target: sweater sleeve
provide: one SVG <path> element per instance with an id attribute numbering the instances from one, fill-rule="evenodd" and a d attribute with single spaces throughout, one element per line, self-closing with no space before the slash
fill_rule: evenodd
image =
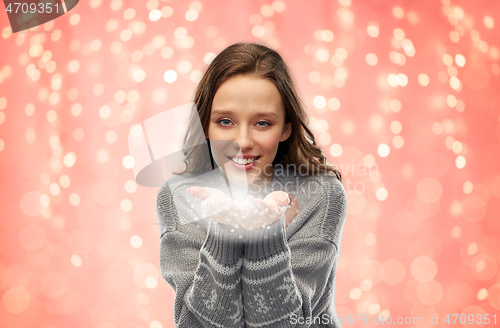
<path id="1" fill-rule="evenodd" d="M 177 214 L 169 188 L 165 184 L 158 194 L 157 203 L 157 214 L 160 225 L 160 265 L 162 276 L 175 290 L 174 315 L 175 326 L 179 328 L 212 327 L 222 328 L 235 327 L 244 327 L 243 307 L 241 293 L 241 280 L 240 275 L 242 263 L 242 246 L 237 235 L 229 231 L 222 225 L 210 220 L 208 231 L 204 241 L 196 237 L 196 233 L 190 233 L 176 228 L 178 221 Z"/>
<path id="2" fill-rule="evenodd" d="M 285 224 L 283 218 L 265 228 L 260 228 L 252 231 L 244 248 L 244 258 L 242 272 L 242 288 L 245 320 L 248 327 L 268 328 L 295 327 L 317 327 L 318 323 L 328 324 L 320 327 L 340 327 L 340 323 L 334 318 L 321 314 L 330 313 L 329 309 L 334 295 L 333 284 L 339 253 L 341 231 L 346 217 L 346 198 L 345 191 L 337 185 L 335 189 L 326 188 L 327 192 L 324 215 L 319 234 L 308 238 L 292 239 L 288 242 L 285 235 Z"/>

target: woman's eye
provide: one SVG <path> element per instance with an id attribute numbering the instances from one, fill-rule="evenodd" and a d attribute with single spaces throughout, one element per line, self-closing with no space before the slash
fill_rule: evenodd
<path id="1" fill-rule="evenodd" d="M 258 124 L 262 123 L 265 125 L 260 125 L 260 127 L 265 127 L 270 125 L 270 123 L 263 121 L 261 121 L 256 124 Z"/>
<path id="2" fill-rule="evenodd" d="M 222 122 L 231 123 L 231 121 L 227 119 L 222 119 L 217 122 L 223 126 L 227 126 L 229 124 L 225 124 Z"/>

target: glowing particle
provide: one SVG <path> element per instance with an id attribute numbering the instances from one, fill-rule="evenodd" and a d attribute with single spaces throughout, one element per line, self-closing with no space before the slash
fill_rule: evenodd
<path id="1" fill-rule="evenodd" d="M 397 87 L 399 84 L 399 80 L 397 75 L 395 74 L 389 74 L 387 78 L 387 80 L 388 84 L 392 87 Z"/>
<path id="2" fill-rule="evenodd" d="M 316 59 L 321 62 L 327 62 L 330 56 L 328 50 L 324 49 L 319 49 L 316 53 Z"/>
<path id="3" fill-rule="evenodd" d="M 120 203 L 120 209 L 125 212 L 130 212 L 132 210 L 133 206 L 132 202 L 128 199 L 123 199 Z"/>
<path id="4" fill-rule="evenodd" d="M 59 182 L 60 186 L 64 188 L 68 188 L 70 184 L 70 178 L 66 175 L 62 175 L 59 180 Z"/>
<path id="5" fill-rule="evenodd" d="M 322 30 L 320 33 L 320 37 L 321 41 L 328 42 L 329 42 L 333 41 L 334 37 L 334 35 L 332 31 L 328 30 Z"/>
<path id="6" fill-rule="evenodd" d="M 370 22 L 367 28 L 367 32 L 369 36 L 375 38 L 379 36 L 379 28 L 378 24 L 374 22 Z"/>
<path id="7" fill-rule="evenodd" d="M 398 83 L 399 85 L 403 87 L 407 85 L 408 81 L 408 79 L 406 75 L 401 73 L 397 75 Z"/>
<path id="8" fill-rule="evenodd" d="M 479 48 L 481 51 L 486 53 L 488 51 L 489 47 L 487 42 L 483 40 L 482 39 L 479 43 Z"/>
<path id="9" fill-rule="evenodd" d="M 136 82 L 141 82 L 145 79 L 146 75 L 144 70 L 140 69 L 138 69 L 134 71 L 133 76 L 133 80 Z"/>
<path id="10" fill-rule="evenodd" d="M 75 140 L 80 141 L 84 138 L 84 132 L 82 128 L 78 128 L 74 130 L 73 135 L 73 136 Z"/>
<path id="11" fill-rule="evenodd" d="M 156 320 L 154 320 L 150 322 L 150 328 L 163 328 L 163 325 L 161 324 L 162 323 Z M 148 302 L 145 304 L 149 303 L 149 299 Z"/>
<path id="12" fill-rule="evenodd" d="M 260 11 L 261 15 L 265 17 L 269 17 L 273 15 L 274 11 L 273 7 L 270 5 L 265 5 L 261 7 Z"/>
<path id="13" fill-rule="evenodd" d="M 14 287 L 5 291 L 2 298 L 5 309 L 10 313 L 16 314 L 21 313 L 27 309 L 31 301 L 31 297 L 24 287 Z"/>
<path id="14" fill-rule="evenodd" d="M 161 57 L 164 59 L 168 59 L 172 57 L 174 53 L 173 49 L 170 47 L 164 47 L 161 52 Z"/>
<path id="15" fill-rule="evenodd" d="M 117 133 L 115 131 L 111 130 L 105 134 L 105 139 L 108 143 L 112 144 L 116 142 L 117 138 Z"/>
<path id="16" fill-rule="evenodd" d="M 71 105 L 71 114 L 73 114 L 75 116 L 80 116 L 83 110 L 82 105 L 78 103 Z"/>
<path id="17" fill-rule="evenodd" d="M 420 75 L 419 73 L 418 80 L 419 84 L 421 84 L 423 86 L 427 86 L 429 84 L 430 80 L 428 75 L 423 73 L 421 73 Z"/>
<path id="18" fill-rule="evenodd" d="M 172 83 L 176 81 L 177 77 L 177 73 L 173 70 L 168 70 L 164 75 L 164 80 L 168 83 Z"/>
<path id="19" fill-rule="evenodd" d="M 252 34 L 256 37 L 262 37 L 264 36 L 266 31 L 264 27 L 260 25 L 257 25 L 252 28 Z"/>
<path id="20" fill-rule="evenodd" d="M 483 20 L 485 26 L 489 29 L 493 29 L 494 25 L 494 21 L 492 17 L 490 16 L 485 16 Z"/>
<path id="21" fill-rule="evenodd" d="M 76 254 L 73 254 L 70 259 L 71 264 L 76 267 L 81 267 L 82 263 L 82 260 L 80 256 Z"/>
<path id="22" fill-rule="evenodd" d="M 274 11 L 279 12 L 281 12 L 285 10 L 285 3 L 283 1 L 277 0 L 272 3 L 272 8 L 273 6 Z"/>
<path id="23" fill-rule="evenodd" d="M 451 66 L 453 63 L 453 58 L 452 56 L 448 54 L 444 54 L 442 57 L 442 59 L 443 63 L 447 66 Z"/>
<path id="24" fill-rule="evenodd" d="M 460 237 L 461 233 L 461 228 L 458 226 L 456 226 L 452 228 L 451 233 L 451 237 L 455 239 L 459 237 Z"/>
<path id="25" fill-rule="evenodd" d="M 68 65 L 68 71 L 71 73 L 76 73 L 80 67 L 80 63 L 77 59 L 70 61 Z"/>
<path id="26" fill-rule="evenodd" d="M 173 12 L 173 8 L 169 7 L 170 6 L 166 6 L 161 9 L 161 13 L 163 18 L 167 18 L 171 16 L 172 16 Z"/>
<path id="27" fill-rule="evenodd" d="M 386 157 L 388 156 L 390 152 L 390 148 L 387 144 L 383 143 L 378 146 L 377 151 L 380 157 Z"/>
<path id="28" fill-rule="evenodd" d="M 362 297 L 362 292 L 360 288 L 354 288 L 350 291 L 349 296 L 352 300 L 357 300 Z"/>
<path id="29" fill-rule="evenodd" d="M 184 74 L 190 72 L 192 68 L 192 64 L 188 61 L 186 60 L 182 60 L 177 66 L 179 72 L 184 73 Z"/>
<path id="30" fill-rule="evenodd" d="M 191 22 L 195 21 L 198 17 L 199 16 L 198 11 L 197 11 L 193 9 L 189 9 L 186 13 L 185 15 L 185 19 L 190 22 Z"/>
<path id="31" fill-rule="evenodd" d="M 11 27 L 8 26 L 6 27 L 2 30 L 2 37 L 5 39 L 9 37 L 12 33 L 12 31 Z"/>
<path id="32" fill-rule="evenodd" d="M 174 37 L 179 40 L 185 38 L 187 36 L 188 32 L 186 28 L 182 27 L 179 27 L 175 29 L 174 33 Z"/>
<path id="33" fill-rule="evenodd" d="M 401 29 L 400 28 L 396 28 L 395 30 L 394 28 L 393 34 L 396 39 L 401 41 L 404 40 L 405 36 L 405 32 Z"/>
<path id="34" fill-rule="evenodd" d="M 402 130 L 402 124 L 398 121 L 392 121 L 390 127 L 391 131 L 395 134 L 399 134 Z"/>
<path id="35" fill-rule="evenodd" d="M 335 56 L 342 60 L 343 60 L 347 59 L 348 55 L 347 49 L 340 47 L 335 50 Z"/>
<path id="36" fill-rule="evenodd" d="M 313 101 L 315 107 L 319 109 L 321 109 L 325 107 L 327 103 L 326 98 L 323 96 L 319 95 L 315 97 Z"/>
<path id="37" fill-rule="evenodd" d="M 392 99 L 389 103 L 389 108 L 395 113 L 399 112 L 401 109 L 402 108 L 401 101 L 400 101 L 396 99 Z"/>
<path id="38" fill-rule="evenodd" d="M 142 246 L 143 242 L 141 237 L 137 235 L 133 235 L 130 239 L 130 243 L 132 247 L 136 248 L 140 248 Z"/>
<path id="39" fill-rule="evenodd" d="M 76 155 L 74 152 L 70 152 L 66 154 L 63 159 L 63 162 L 66 167 L 73 167 L 76 162 Z"/>
<path id="40" fill-rule="evenodd" d="M 458 169 L 461 169 L 465 167 L 466 163 L 466 158 L 461 155 L 457 156 L 457 157 L 455 161 L 455 163 Z"/>
<path id="41" fill-rule="evenodd" d="M 71 16 L 69 21 L 70 23 L 70 25 L 74 26 L 78 24 L 80 22 L 80 18 L 81 18 L 79 14 L 75 14 Z"/>
<path id="42" fill-rule="evenodd" d="M 393 6 L 392 12 L 394 16 L 396 19 L 400 19 L 404 18 L 404 12 L 403 8 L 399 7 L 400 6 L 395 6 L 394 8 Z"/>
<path id="43" fill-rule="evenodd" d="M 457 90 L 461 87 L 461 83 L 459 79 L 456 77 L 451 77 L 449 81 L 450 86 L 455 90 Z"/>
<path id="44" fill-rule="evenodd" d="M 109 159 L 109 152 L 105 149 L 99 149 L 96 153 L 96 158 L 98 162 L 102 163 L 106 163 Z"/>
<path id="45" fill-rule="evenodd" d="M 437 135 L 443 134 L 442 133 L 444 129 L 443 130 L 443 126 L 442 124 L 438 122 L 434 122 L 432 128 L 433 132 Z"/>
<path id="46" fill-rule="evenodd" d="M 112 0 L 110 4 L 110 6 L 111 10 L 116 11 L 117 11 L 121 8 L 123 3 L 122 4 L 122 0 Z"/>
<path id="47" fill-rule="evenodd" d="M 394 148 L 399 149 L 401 149 L 404 145 L 404 140 L 402 136 L 398 135 L 397 135 L 395 136 L 394 136 L 393 140 L 392 140 Z"/>
<path id="48" fill-rule="evenodd" d="M 125 29 L 120 32 L 120 40 L 125 42 L 131 39 L 133 34 L 131 30 L 127 29 Z"/>
<path id="49" fill-rule="evenodd" d="M 156 279 L 152 277 L 147 277 L 145 280 L 145 284 L 147 288 L 152 289 L 156 288 L 158 284 Z"/>
<path id="50" fill-rule="evenodd" d="M 136 12 L 133 8 L 129 8 L 125 10 L 123 15 L 125 20 L 130 20 L 134 18 L 136 14 Z"/>
<path id="51" fill-rule="evenodd" d="M 311 83 L 316 84 L 320 83 L 322 78 L 320 73 L 316 71 L 313 71 L 308 74 L 308 79 Z"/>
<path id="52" fill-rule="evenodd" d="M 449 36 L 450 40 L 454 43 L 458 43 L 460 39 L 460 35 L 455 31 L 451 31 L 449 34 Z"/>
<path id="53" fill-rule="evenodd" d="M 338 144 L 334 144 L 330 146 L 329 150 L 331 155 L 335 157 L 337 157 L 341 156 L 342 152 L 342 146 Z"/>
<path id="54" fill-rule="evenodd" d="M 162 17 L 162 13 L 161 11 L 157 9 L 154 9 L 149 12 L 149 19 L 152 21 L 157 21 Z"/>
<path id="55" fill-rule="evenodd" d="M 129 193 L 134 193 L 137 189 L 137 183 L 133 180 L 127 180 L 124 187 L 125 187 L 125 191 Z"/>
<path id="56" fill-rule="evenodd" d="M 464 10 L 458 6 L 453 8 L 453 14 L 456 18 L 460 20 L 464 18 Z"/>
<path id="57" fill-rule="evenodd" d="M 414 259 L 411 264 L 411 271 L 410 269 L 412 275 L 417 281 L 422 282 L 427 282 L 433 280 L 437 273 L 438 268 L 435 262 L 429 257 L 425 256 L 421 256 Z"/>
<path id="58" fill-rule="evenodd" d="M 382 187 L 377 189 L 375 195 L 378 201 L 384 201 L 388 196 L 388 192 L 386 188 Z"/>
<path id="59" fill-rule="evenodd" d="M 339 109 L 341 105 L 340 100 L 336 98 L 333 97 L 329 99 L 327 104 L 329 109 L 333 111 L 335 111 Z"/>
<path id="60" fill-rule="evenodd" d="M 109 118 L 111 115 L 111 108 L 109 106 L 105 105 L 101 107 L 99 111 L 99 116 L 104 119 Z"/>
<path id="61" fill-rule="evenodd" d="M 107 32 L 112 32 L 116 30 L 119 24 L 118 20 L 114 19 L 111 19 L 107 21 L 105 27 Z"/>
<path id="62" fill-rule="evenodd" d="M 376 65 L 378 61 L 378 57 L 374 54 L 372 53 L 370 53 L 366 55 L 365 59 L 368 65 L 373 66 L 375 66 Z"/>
<path id="63" fill-rule="evenodd" d="M 58 116 L 55 110 L 52 109 L 48 111 L 46 115 L 46 118 L 49 123 L 51 123 L 55 122 Z"/>
<path id="64" fill-rule="evenodd" d="M 72 193 L 69 198 L 69 200 L 70 204 L 74 206 L 78 206 L 80 203 L 80 196 L 76 193 Z"/>
<path id="65" fill-rule="evenodd" d="M 328 129 L 329 125 L 327 121 L 323 119 L 318 119 L 316 123 L 316 130 L 319 132 L 326 132 Z"/>
<path id="66" fill-rule="evenodd" d="M 453 95 L 448 95 L 446 99 L 446 102 L 449 107 L 454 108 L 457 104 L 457 98 Z"/>
<path id="67" fill-rule="evenodd" d="M 135 161 L 132 156 L 128 155 L 124 157 L 122 161 L 122 165 L 127 169 L 131 169 L 135 164 Z"/>
<path id="68" fill-rule="evenodd" d="M 486 288 L 482 288 L 478 291 L 477 295 L 477 299 L 481 301 L 486 300 L 488 297 L 488 290 Z"/>

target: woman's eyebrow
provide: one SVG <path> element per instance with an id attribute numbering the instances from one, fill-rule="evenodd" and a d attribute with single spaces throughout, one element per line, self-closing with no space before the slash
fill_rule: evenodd
<path id="1" fill-rule="evenodd" d="M 221 115 L 231 115 L 235 113 L 231 110 L 225 110 L 217 109 L 213 109 L 212 114 Z M 255 116 L 272 116 L 279 117 L 277 113 L 273 112 L 259 112 L 254 115 Z"/>

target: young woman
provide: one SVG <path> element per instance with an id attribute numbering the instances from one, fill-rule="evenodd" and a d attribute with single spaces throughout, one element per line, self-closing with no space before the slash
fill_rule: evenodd
<path id="1" fill-rule="evenodd" d="M 335 277 L 347 204 L 340 173 L 329 166 L 306 123 L 306 118 L 287 67 L 278 53 L 262 45 L 240 43 L 229 46 L 213 60 L 199 83 L 195 96 L 196 110 L 202 125 L 204 136 L 189 135 L 186 139 L 207 138 L 210 144 L 213 170 L 200 175 L 207 163 L 197 160 L 196 147 L 185 148 L 186 170 L 165 183 L 158 194 L 157 205 L 160 228 L 160 263 L 162 275 L 175 291 L 174 318 L 176 327 L 340 327 L 336 314 L 334 300 Z M 248 194 L 238 202 L 209 176 L 214 171 L 222 172 L 225 178 Z M 202 210 L 194 210 L 195 204 Z"/>

